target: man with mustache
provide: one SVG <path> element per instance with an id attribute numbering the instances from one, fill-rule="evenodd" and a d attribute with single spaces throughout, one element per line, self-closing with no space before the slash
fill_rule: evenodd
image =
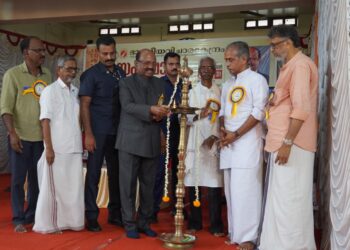
<path id="1" fill-rule="evenodd" d="M 267 74 L 265 74 L 259 71 L 259 66 L 261 58 L 261 53 L 259 49 L 255 47 L 250 47 L 249 50 L 250 57 L 249 59 L 249 63 L 251 70 L 257 72 L 265 77 L 268 83 L 269 81 L 269 75 Z"/>
<path id="2" fill-rule="evenodd" d="M 134 239 L 140 238 L 139 231 L 149 237 L 156 237 L 157 233 L 150 228 L 150 221 L 153 211 L 153 192 L 157 167 L 160 153 L 160 130 L 159 121 L 169 114 L 169 109 L 159 104 L 159 101 L 164 95 L 165 82 L 154 76 L 156 65 L 156 58 L 154 53 L 148 49 L 142 49 L 137 52 L 135 61 L 136 73 L 124 79 L 120 83 L 120 92 L 121 114 L 116 147 L 119 151 L 120 173 L 120 186 L 122 205 L 123 222 L 127 237 Z M 137 180 L 139 180 L 140 186 L 140 203 L 137 216 L 135 209 L 136 190 L 137 186 Z"/>
<path id="3" fill-rule="evenodd" d="M 268 129 L 265 150 L 270 153 L 269 167 L 269 175 L 265 211 L 259 249 L 264 250 L 277 250 L 282 249 L 289 250 L 316 249 L 314 234 L 313 207 L 312 201 L 313 191 L 313 173 L 315 152 L 317 148 L 317 136 L 318 126 L 317 115 L 318 93 L 318 74 L 316 65 L 312 60 L 301 52 L 300 45 L 300 38 L 295 26 L 279 25 L 271 28 L 268 34 L 272 53 L 284 62 L 277 80 L 273 97 L 269 104 L 269 118 L 267 122 Z"/>
<path id="4" fill-rule="evenodd" d="M 99 62 L 84 72 L 80 78 L 81 82 L 79 94 L 81 103 L 81 115 L 85 136 L 85 146 L 88 151 L 87 169 L 85 183 L 85 215 L 87 223 L 87 230 L 95 232 L 101 231 L 98 219 L 99 210 L 96 201 L 102 165 L 105 158 L 107 166 L 109 195 L 108 212 L 108 223 L 119 226 L 122 226 L 119 184 L 119 174 L 118 151 L 114 148 L 119 120 L 120 107 L 118 95 L 119 85 L 119 80 L 125 77 L 125 73 L 120 67 L 115 64 L 116 56 L 115 41 L 112 36 L 105 35 L 98 38 L 96 43 Z"/>
<path id="5" fill-rule="evenodd" d="M 45 149 L 38 163 L 38 176 L 40 192 L 39 194 L 33 231 L 40 233 L 61 233 L 62 230 L 72 230 L 76 231 L 84 229 L 84 205 L 83 188 L 82 147 L 81 132 L 79 114 L 79 108 L 78 89 L 72 83 L 78 70 L 76 59 L 71 56 L 66 55 L 58 58 L 57 63 L 57 69 L 58 79 L 44 90 L 40 98 L 40 120 L 42 125 Z"/>
<path id="6" fill-rule="evenodd" d="M 165 88 L 164 103 L 167 104 L 175 102 L 177 106 L 180 104 L 181 100 L 182 80 L 178 76 L 180 66 L 180 56 L 174 52 L 169 52 L 165 54 L 164 59 L 165 76 L 161 77 L 166 83 Z M 169 142 L 169 160 L 171 160 L 172 179 L 171 184 L 172 195 L 171 200 L 173 213 L 175 209 L 175 193 L 177 182 L 178 151 L 179 138 L 180 134 L 180 126 L 177 113 L 170 116 L 170 125 L 169 129 L 170 133 Z M 164 191 L 164 183 L 165 167 L 165 153 L 167 129 L 167 119 L 163 119 L 161 123 L 161 139 L 162 151 L 160 158 L 156 179 L 154 191 L 154 210 L 152 218 L 152 222 L 158 222 L 158 214 Z"/>
<path id="7" fill-rule="evenodd" d="M 255 249 L 258 237 L 258 228 L 260 219 L 260 215 L 262 195 L 262 188 L 263 132 L 261 122 L 265 117 L 265 107 L 268 97 L 268 86 L 265 78 L 261 75 L 251 70 L 249 66 L 249 47 L 245 42 L 237 41 L 227 45 L 224 55 L 226 66 L 232 77 L 225 82 L 223 86 L 221 98 L 220 121 L 220 144 L 221 148 L 220 155 L 220 168 L 224 170 L 224 182 L 225 194 L 227 202 L 227 212 L 229 239 L 229 243 L 234 244 L 238 244 L 237 250 L 251 250 Z"/>
<path id="8" fill-rule="evenodd" d="M 42 133 L 39 118 L 40 111 L 39 100 L 40 94 L 47 84 L 51 82 L 51 75 L 48 69 L 42 67 L 45 59 L 45 48 L 43 43 L 38 37 L 27 37 L 22 40 L 20 44 L 20 48 L 24 58 L 23 63 L 10 69 L 4 74 L 1 98 L 1 113 L 3 120 L 8 132 L 9 144 L 9 154 L 11 169 L 11 201 L 13 217 L 12 220 L 15 227 L 15 232 L 23 233 L 27 231 L 24 225 L 33 223 L 38 195 L 37 164 L 43 150 Z M 24 212 L 24 186 L 26 175 L 28 182 L 28 190 L 27 194 L 28 206 Z"/>

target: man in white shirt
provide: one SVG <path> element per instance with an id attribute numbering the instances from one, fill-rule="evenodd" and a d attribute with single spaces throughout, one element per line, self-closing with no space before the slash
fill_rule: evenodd
<path id="1" fill-rule="evenodd" d="M 33 231 L 41 233 L 55 233 L 68 229 L 77 231 L 84 229 L 84 199 L 82 159 L 82 141 L 79 117 L 79 108 L 78 89 L 71 84 L 77 73 L 77 64 L 75 58 L 70 56 L 63 56 L 58 59 L 58 79 L 44 90 L 41 96 L 40 101 L 41 110 L 40 119 L 43 130 L 44 143 L 45 149 L 38 163 L 38 179 L 40 191 L 37 206 Z"/>
<path id="2" fill-rule="evenodd" d="M 265 115 L 265 107 L 268 97 L 268 86 L 264 77 L 249 68 L 249 46 L 244 42 L 238 41 L 228 45 L 224 55 L 227 68 L 232 76 L 223 86 L 221 98 L 220 123 L 220 168 L 224 170 L 225 195 L 227 200 L 228 224 L 229 239 L 231 244 L 239 244 L 238 250 L 254 250 L 258 234 L 258 229 L 260 216 L 262 193 L 262 161 L 263 143 L 262 139 L 263 133 L 260 121 L 264 119 Z"/>
<path id="3" fill-rule="evenodd" d="M 185 161 L 186 168 L 185 185 L 189 187 L 190 207 L 190 212 L 188 228 L 192 230 L 202 230 L 202 211 L 201 207 L 195 207 L 193 203 L 197 198 L 200 200 L 201 193 L 200 189 L 196 191 L 195 187 L 199 188 L 204 187 L 208 187 L 208 200 L 210 224 L 209 231 L 215 236 L 223 236 L 223 225 L 221 215 L 221 195 L 223 184 L 223 176 L 222 172 L 219 168 L 219 161 L 217 152 L 218 148 L 215 142 L 219 137 L 218 114 L 220 107 L 220 89 L 213 81 L 216 68 L 216 62 L 210 57 L 205 57 L 200 60 L 199 69 L 200 82 L 189 92 L 189 106 L 200 108 L 194 117 L 189 119 L 190 128 Z"/>

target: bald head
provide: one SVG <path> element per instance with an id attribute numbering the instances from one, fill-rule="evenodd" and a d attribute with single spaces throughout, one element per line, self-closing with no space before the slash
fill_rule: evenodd
<path id="1" fill-rule="evenodd" d="M 249 58 L 249 62 L 251 70 L 256 71 L 258 70 L 260 59 L 261 57 L 260 52 L 257 48 L 253 47 L 250 47 L 249 49 L 249 53 L 250 57 Z"/>
<path id="2" fill-rule="evenodd" d="M 136 73 L 139 75 L 150 78 L 151 77 L 154 75 L 156 67 L 156 58 L 154 52 L 149 49 L 142 49 L 138 51 L 136 55 L 135 65 L 136 69 Z"/>

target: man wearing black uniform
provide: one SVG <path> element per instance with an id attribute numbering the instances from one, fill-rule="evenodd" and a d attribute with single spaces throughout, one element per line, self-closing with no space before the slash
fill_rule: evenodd
<path id="1" fill-rule="evenodd" d="M 81 82 L 79 94 L 81 105 L 81 115 L 85 136 L 85 146 L 89 153 L 88 155 L 87 168 L 85 183 L 85 215 L 87 222 L 86 228 L 90 231 L 97 232 L 102 230 L 97 220 L 99 211 L 96 201 L 101 170 L 102 165 L 105 157 L 107 166 L 109 193 L 108 216 L 108 223 L 122 227 L 121 209 L 119 185 L 119 175 L 118 152 L 114 147 L 116 139 L 116 134 L 119 121 L 120 106 L 119 103 L 119 80 L 125 77 L 125 73 L 120 67 L 115 64 L 116 56 L 115 40 L 110 35 L 105 35 L 98 38 L 96 42 L 97 50 L 99 58 L 99 62 L 84 72 L 81 77 Z"/>

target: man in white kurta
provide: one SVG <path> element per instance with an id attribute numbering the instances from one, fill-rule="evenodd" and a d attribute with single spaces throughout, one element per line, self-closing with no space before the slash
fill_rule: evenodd
<path id="1" fill-rule="evenodd" d="M 200 201 L 200 192 L 196 193 L 195 187 L 208 187 L 208 198 L 210 225 L 209 231 L 215 236 L 223 236 L 223 225 L 221 215 L 221 189 L 223 185 L 223 177 L 222 172 L 219 168 L 218 148 L 215 142 L 219 138 L 218 123 L 218 114 L 220 106 L 220 88 L 212 81 L 215 73 L 215 62 L 211 57 L 206 57 L 201 59 L 199 66 L 199 73 L 201 80 L 189 93 L 189 106 L 194 107 L 201 108 L 197 111 L 197 115 L 193 117 L 189 117 L 190 128 L 186 154 L 185 165 L 186 166 L 185 185 L 189 187 L 190 205 L 191 212 L 189 217 L 188 228 L 194 230 L 198 230 L 202 229 L 202 220 L 201 207 L 194 207 L 193 202 L 197 197 Z"/>
<path id="2" fill-rule="evenodd" d="M 263 133 L 260 121 L 264 119 L 265 115 L 265 106 L 268 96 L 268 86 L 265 78 L 261 75 L 251 70 L 248 65 L 249 53 L 249 49 L 247 44 L 243 42 L 234 42 L 228 46 L 225 52 L 225 57 L 226 65 L 232 76 L 223 86 L 221 98 L 220 123 L 221 142 L 220 163 L 220 168 L 224 170 L 225 195 L 227 200 L 228 228 L 230 243 L 235 244 L 239 244 L 239 249 L 250 250 L 254 249 L 258 235 L 262 195 L 262 167 Z"/>
<path id="3" fill-rule="evenodd" d="M 82 158 L 82 140 L 79 119 L 79 108 L 78 89 L 74 86 L 71 83 L 75 76 L 77 69 L 77 65 L 75 59 L 69 56 L 64 56 L 58 59 L 58 72 L 59 78 L 44 90 L 41 96 L 40 101 L 41 111 L 40 116 L 43 132 L 45 149 L 38 163 L 38 179 L 40 191 L 37 206 L 33 231 L 41 233 L 56 233 L 68 229 L 77 231 L 84 229 L 84 200 Z"/>

